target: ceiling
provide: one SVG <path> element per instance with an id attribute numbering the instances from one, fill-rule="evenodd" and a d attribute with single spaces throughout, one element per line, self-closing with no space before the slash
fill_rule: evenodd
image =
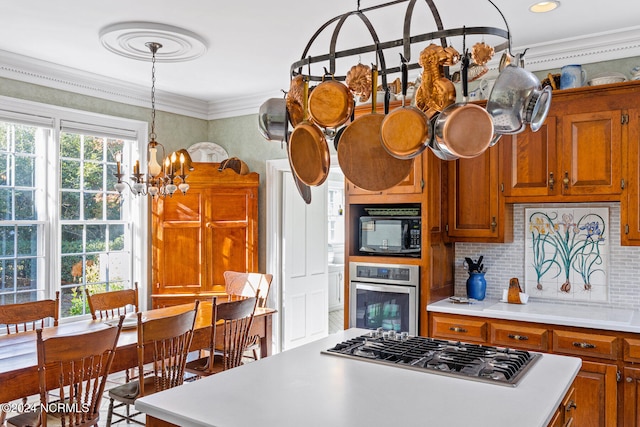
<path id="1" fill-rule="evenodd" d="M 62 3 L 48 0 L 1 0 L 4 18 L 0 31 L 0 76 L 54 86 L 61 85 L 80 93 L 96 89 L 108 98 L 119 91 L 105 88 L 121 87 L 120 92 L 136 93 L 131 103 L 148 104 L 148 93 L 151 83 L 151 63 L 119 56 L 102 46 L 99 35 L 102 28 L 121 22 L 140 21 L 172 25 L 200 35 L 207 46 L 206 52 L 198 58 L 184 62 L 159 62 L 156 66 L 156 90 L 178 111 L 198 117 L 213 118 L 254 113 L 265 98 L 282 96 L 281 90 L 288 90 L 291 64 L 300 59 L 307 43 L 318 28 L 331 18 L 356 9 L 357 1 L 330 0 L 314 3 L 299 0 L 239 1 L 183 0 L 179 2 L 164 0 L 116 0 L 97 2 L 82 0 L 66 0 Z M 603 7 L 599 0 L 563 0 L 560 8 L 545 14 L 533 14 L 527 10 L 532 0 L 494 0 L 509 26 L 514 53 L 529 47 L 526 57 L 528 68 L 548 69 L 566 63 L 591 61 L 638 55 L 640 3 L 635 0 L 614 0 Z M 445 27 L 484 25 L 505 28 L 504 22 L 489 1 L 469 0 L 434 0 Z M 371 12 L 371 20 L 382 41 L 401 38 L 406 3 Z M 372 40 L 361 23 L 352 19 L 347 21 L 340 33 L 339 47 L 350 48 L 370 44 Z M 411 35 L 435 31 L 432 17 L 425 3 L 419 1 L 415 7 Z M 314 54 L 328 53 L 326 30 L 311 47 Z M 362 56 L 344 59 L 343 65 L 371 60 Z M 384 3 L 379 0 L 361 0 L 361 9 Z M 394 52 L 385 59 L 391 64 L 398 58 Z"/>

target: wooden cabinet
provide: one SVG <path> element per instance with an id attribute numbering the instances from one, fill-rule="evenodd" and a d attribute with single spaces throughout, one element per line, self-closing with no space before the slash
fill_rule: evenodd
<path id="1" fill-rule="evenodd" d="M 550 426 L 563 426 L 570 425 L 592 427 L 616 427 L 618 420 L 618 367 L 621 363 L 622 353 L 620 347 L 624 348 L 625 361 L 635 361 L 640 355 L 640 340 L 628 337 L 621 337 L 619 333 L 536 323 L 443 313 L 429 312 L 430 336 L 442 339 L 452 339 L 520 349 L 561 354 L 582 358 L 582 367 L 574 382 L 573 391 L 556 413 Z M 629 398 L 634 406 L 630 409 L 625 408 L 625 414 L 630 411 L 635 416 L 636 394 Z M 640 367 L 637 372 L 631 372 L 640 378 Z"/>
<path id="2" fill-rule="evenodd" d="M 574 416 L 576 426 L 595 427 L 615 427 L 617 424 L 617 367 L 615 364 L 591 362 L 583 360 L 582 366 L 574 383 L 576 390 L 576 403 L 579 409 Z"/>
<path id="3" fill-rule="evenodd" d="M 505 145 L 503 161 L 505 196 L 508 202 L 571 202 L 620 201 L 624 185 L 623 159 L 626 153 L 628 135 L 633 128 L 627 110 L 636 104 L 638 85 L 634 83 L 629 85 L 611 85 L 607 87 L 592 87 L 570 92 L 554 92 L 549 114 L 542 128 L 536 133 L 527 128 L 523 133 L 503 137 L 500 143 Z"/>
<path id="4" fill-rule="evenodd" d="M 636 427 L 640 426 L 640 367 L 634 367 L 631 366 L 623 368 L 623 427 Z"/>
<path id="5" fill-rule="evenodd" d="M 346 187 L 346 192 L 350 195 L 376 195 L 380 196 L 391 195 L 414 194 L 422 194 L 424 183 L 422 172 L 422 155 L 415 157 L 413 165 L 408 176 L 397 185 L 388 189 L 380 191 L 371 191 L 359 188 L 352 183 L 347 179 L 345 179 Z M 384 173 L 384 171 L 380 171 L 380 173 Z"/>
<path id="6" fill-rule="evenodd" d="M 562 401 L 548 426 L 549 427 L 566 427 L 575 426 L 578 424 L 574 424 L 574 418 L 577 408 L 575 387 L 572 385 Z"/>
<path id="7" fill-rule="evenodd" d="M 258 271 L 258 192 L 259 178 L 258 174 L 239 175 L 229 168 L 219 172 L 217 163 L 194 163 L 195 170 L 189 174 L 190 189 L 185 195 L 177 194 L 171 197 L 157 199 L 152 202 L 152 272 L 153 294 L 211 292 L 224 286 L 223 272 L 227 270 L 246 271 Z"/>
<path id="8" fill-rule="evenodd" d="M 621 244 L 639 246 L 640 244 L 640 109 L 631 109 L 628 115 L 629 121 L 627 153 L 623 158 L 623 168 L 625 171 L 625 192 L 621 200 Z"/>
<path id="9" fill-rule="evenodd" d="M 328 277 L 328 303 L 329 311 L 339 310 L 344 308 L 344 265 L 338 266 L 329 266 Z"/>
<path id="10" fill-rule="evenodd" d="M 448 162 L 448 209 L 447 236 L 453 240 L 458 241 L 507 242 L 512 240 L 512 206 L 506 206 L 502 197 L 500 184 L 499 153 L 500 148 L 498 144 L 476 157 Z"/>
<path id="11" fill-rule="evenodd" d="M 548 116 L 543 125 L 536 133 L 529 128 L 519 134 L 503 136 L 499 142 L 503 149 L 504 194 L 508 197 L 539 196 L 548 196 L 558 189 L 558 173 L 555 166 L 557 162 L 556 143 L 556 117 Z"/>

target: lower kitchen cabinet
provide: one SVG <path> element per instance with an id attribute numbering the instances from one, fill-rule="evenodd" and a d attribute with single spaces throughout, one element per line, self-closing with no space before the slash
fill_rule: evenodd
<path id="1" fill-rule="evenodd" d="M 576 426 L 593 427 L 613 427 L 617 425 L 617 366 L 613 364 L 591 362 L 583 360 L 582 367 L 574 382 L 576 393 L 576 397 L 575 401 L 579 409 L 575 414 L 574 419 Z"/>
<path id="2" fill-rule="evenodd" d="M 626 427 L 640 426 L 640 367 L 625 367 L 623 370 L 623 386 L 624 390 L 623 395 L 623 408 L 624 406 L 623 417 L 624 421 L 623 426 Z"/>
<path id="3" fill-rule="evenodd" d="M 577 405 L 575 400 L 576 391 L 574 386 L 572 386 L 567 393 L 561 403 L 548 426 L 549 427 L 563 427 L 576 426 L 580 424 L 575 423 L 575 416 L 577 412 Z"/>
<path id="4" fill-rule="evenodd" d="M 560 354 L 582 358 L 582 367 L 573 384 L 574 391 L 570 399 L 566 399 L 556 413 L 550 426 L 615 427 L 623 424 L 618 422 L 618 396 L 618 368 L 622 363 L 640 361 L 640 341 L 617 332 L 565 327 L 555 325 L 443 313 L 429 312 L 429 327 L 430 337 L 448 339 L 536 351 Z M 625 422 L 624 426 L 640 426 L 640 366 L 636 368 L 625 368 L 625 390 L 624 415 L 625 419 L 634 419 L 633 423 Z"/>

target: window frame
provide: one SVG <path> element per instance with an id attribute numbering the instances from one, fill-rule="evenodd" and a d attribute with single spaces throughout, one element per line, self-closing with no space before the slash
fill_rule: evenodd
<path id="1" fill-rule="evenodd" d="M 148 122 L 117 117 L 2 96 L 0 96 L 0 117 L 3 121 L 30 124 L 36 126 L 51 127 L 50 139 L 47 144 L 44 154 L 46 165 L 46 197 L 44 213 L 37 223 L 44 221 L 43 247 L 45 264 L 43 278 L 39 279 L 45 281 L 44 298 L 55 298 L 55 292 L 61 288 L 60 257 L 61 225 L 59 204 L 60 192 L 59 176 L 60 172 L 59 150 L 61 127 L 62 123 L 80 124 L 78 130 L 83 130 L 88 134 L 97 135 L 96 129 L 107 128 L 132 132 L 137 136 L 137 142 L 130 148 L 128 158 L 123 159 L 124 171 L 136 160 L 140 160 L 141 168 L 146 169 L 146 151 L 148 139 Z M 148 235 L 149 201 L 148 196 L 133 196 L 127 188 L 122 194 L 123 208 L 127 210 L 131 223 L 131 286 L 135 282 L 139 283 L 140 308 L 146 310 L 147 288 L 150 266 Z M 78 320 L 88 316 L 87 315 L 61 318 L 61 322 Z"/>

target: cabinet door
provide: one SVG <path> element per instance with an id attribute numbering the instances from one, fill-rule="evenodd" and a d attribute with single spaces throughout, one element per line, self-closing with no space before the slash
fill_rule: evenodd
<path id="1" fill-rule="evenodd" d="M 562 168 L 559 172 L 558 180 L 563 195 L 614 195 L 622 193 L 621 186 L 622 172 L 621 168 L 622 146 L 622 114 L 619 110 L 564 115 L 562 119 Z"/>
<path id="2" fill-rule="evenodd" d="M 448 218 L 448 236 L 457 240 L 472 240 L 476 238 L 485 241 L 499 240 L 503 226 L 500 222 L 499 172 L 498 165 L 499 159 L 498 144 L 477 157 L 449 162 L 448 167 L 448 187 L 449 191 Z"/>
<path id="3" fill-rule="evenodd" d="M 207 289 L 211 290 L 214 285 L 220 285 L 224 284 L 223 272 L 227 270 L 242 271 L 257 271 L 258 267 L 257 256 L 257 196 L 255 191 L 246 189 L 227 189 L 220 190 L 208 190 L 206 194 L 205 209 L 204 233 L 206 234 L 205 261 L 203 266 Z"/>
<path id="4" fill-rule="evenodd" d="M 529 127 L 521 133 L 504 137 L 498 143 L 503 146 L 504 179 L 505 196 L 517 197 L 536 196 L 546 196 L 558 193 L 560 187 L 558 177 L 556 143 L 556 118 L 548 115 L 543 126 L 535 133 Z"/>
<path id="5" fill-rule="evenodd" d="M 615 427 L 617 423 L 617 366 L 615 365 L 583 361 L 581 370 L 578 374 L 574 383 L 576 391 L 575 401 L 578 409 L 573 415 L 575 426 L 588 427 Z"/>
<path id="6" fill-rule="evenodd" d="M 640 368 L 625 367 L 623 370 L 624 383 L 623 406 L 623 427 L 640 427 Z"/>
<path id="7" fill-rule="evenodd" d="M 389 195 L 412 194 L 421 194 L 424 184 L 422 173 L 422 157 L 424 153 L 414 159 L 412 167 L 408 176 L 395 186 L 383 191 L 369 191 L 358 187 L 349 181 L 345 179 L 347 192 L 350 195 Z M 380 173 L 384 173 L 384 171 L 380 171 Z"/>
<path id="8" fill-rule="evenodd" d="M 626 192 L 621 199 L 621 240 L 623 245 L 640 245 L 640 135 L 640 109 L 634 109 L 629 112 L 629 127 L 627 153 L 623 167 L 625 171 Z"/>
<path id="9" fill-rule="evenodd" d="M 153 293 L 192 292 L 198 292 L 203 290 L 203 280 L 200 267 L 202 263 L 202 249 L 204 244 L 202 223 L 204 203 L 202 190 L 190 189 L 186 195 L 177 194 L 172 197 L 162 198 L 153 201 L 153 238 L 152 269 Z"/>

